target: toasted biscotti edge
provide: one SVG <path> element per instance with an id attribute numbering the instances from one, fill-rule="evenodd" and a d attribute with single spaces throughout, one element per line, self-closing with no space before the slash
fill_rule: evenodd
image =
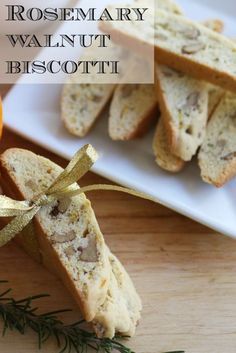
<path id="1" fill-rule="evenodd" d="M 207 133 L 198 155 L 198 162 L 201 172 L 201 176 L 204 181 L 217 187 L 221 187 L 236 176 L 236 145 L 227 152 L 223 149 L 228 145 L 225 142 L 233 143 L 236 139 L 236 118 L 236 100 L 235 96 L 228 93 L 226 93 L 216 108 L 207 127 Z M 230 121 L 226 121 L 225 125 L 223 119 L 228 119 L 229 116 L 235 119 L 232 126 L 230 125 Z M 225 133 L 230 134 L 230 133 L 234 134 L 234 138 L 230 140 L 228 134 L 226 138 Z M 225 157 L 220 156 L 224 151 Z M 233 108 L 231 114 L 231 103 Z M 212 141 L 212 137 L 217 140 Z"/>
<path id="2" fill-rule="evenodd" d="M 169 148 L 168 148 L 171 152 L 171 146 L 176 146 L 177 142 L 177 130 L 173 123 L 173 122 L 171 118 L 171 114 L 168 108 L 168 104 L 166 104 L 166 100 L 165 99 L 164 94 L 162 94 L 162 88 L 160 84 L 160 80 L 156 77 L 158 77 L 159 66 L 160 65 L 156 64 L 155 73 L 156 78 L 155 79 L 155 87 L 157 96 L 157 100 L 159 104 L 163 123 L 163 127 L 165 130 L 166 137 Z"/>
<path id="3" fill-rule="evenodd" d="M 215 86 L 213 86 L 209 84 L 208 87 L 209 94 L 208 111 L 208 118 L 210 119 L 216 108 L 225 94 L 225 91 L 219 87 Z"/>
<path id="4" fill-rule="evenodd" d="M 212 69 L 208 67 L 198 64 L 197 65 L 189 60 L 188 58 L 184 58 L 177 54 L 173 54 L 170 56 L 168 52 L 158 48 L 156 51 L 156 55 L 159 64 L 163 64 L 177 70 L 185 73 L 188 75 L 200 80 L 204 80 L 211 83 L 215 85 L 221 86 L 223 89 L 228 90 L 236 94 L 236 77 L 234 78 L 231 76 L 224 73 L 219 77 L 217 73 Z"/>
<path id="5" fill-rule="evenodd" d="M 154 107 L 150 108 L 149 112 L 142 117 L 140 122 L 137 126 L 135 130 L 134 130 L 128 134 L 121 136 L 118 137 L 114 135 L 110 131 L 109 134 L 110 136 L 113 141 L 128 141 L 139 138 L 143 137 L 147 131 L 154 118 L 155 113 L 158 113 L 157 106 Z"/>
<path id="6" fill-rule="evenodd" d="M 37 262 L 42 263 L 42 256 L 39 250 L 39 245 L 37 237 L 35 235 L 33 220 L 29 225 L 31 227 L 30 232 L 30 240 L 29 237 L 28 230 L 26 229 L 19 234 L 15 236 L 14 241 L 31 257 Z M 23 195 L 19 191 L 15 184 L 9 176 L 5 168 L 1 166 L 1 159 L 0 161 L 0 183 L 2 187 L 3 194 L 18 200 L 24 200 Z M 4 218 L 3 223 L 7 224 L 9 220 Z M 53 274 L 53 267 L 51 271 Z M 27 238 L 22 239 L 26 236 Z M 0 157 L 1 158 L 1 154 Z"/>
<path id="7" fill-rule="evenodd" d="M 137 107 L 136 102 L 133 110 L 131 105 L 134 101 L 130 101 L 132 97 L 124 98 L 122 102 L 122 92 L 126 87 L 132 90 L 132 84 L 122 84 L 117 87 L 114 93 L 112 101 L 110 106 L 109 119 L 109 135 L 113 141 L 126 141 L 141 137 L 145 134 L 149 127 L 151 123 L 158 114 L 158 105 L 155 96 L 151 100 L 150 102 L 143 102 L 143 106 L 146 107 L 145 111 L 141 115 L 137 109 L 137 113 L 132 121 L 131 127 L 129 125 L 129 121 L 123 116 L 121 120 L 120 112 L 121 113 L 120 109 L 122 106 L 125 111 L 125 114 L 130 113 L 132 115 Z M 145 94 L 142 91 L 143 88 L 152 89 L 152 85 L 137 85 L 138 87 L 136 94 Z M 138 121 L 132 122 L 137 119 L 137 115 L 139 117 Z M 124 126 L 125 123 L 128 126 Z M 144 96 L 140 97 L 143 99 Z M 150 97 L 148 95 L 148 100 Z"/>
<path id="8" fill-rule="evenodd" d="M 159 167 L 167 171 L 172 173 L 176 173 L 182 170 L 185 166 L 185 162 L 180 158 L 174 155 L 171 151 L 169 145 L 169 140 L 167 136 L 166 128 L 164 123 L 163 114 L 159 119 L 154 136 L 152 146 L 156 161 Z M 176 3 L 171 0 L 162 0 L 158 2 L 159 8 L 176 14 L 183 15 L 183 11 Z"/>
<path id="9" fill-rule="evenodd" d="M 193 79 L 176 71 L 157 64 L 155 69 L 156 77 L 156 90 L 158 100 L 164 121 L 171 152 L 180 158 L 186 161 L 190 161 L 203 141 L 204 135 L 204 131 L 206 127 L 208 116 L 208 85 L 204 82 Z M 193 117 L 189 116 L 190 113 Z"/>
<path id="10" fill-rule="evenodd" d="M 162 117 L 160 117 L 160 118 L 157 125 L 155 134 L 153 140 L 153 151 L 156 159 L 156 163 L 163 169 L 170 172 L 175 173 L 179 172 L 184 168 L 185 164 L 185 162 L 181 159 L 173 154 L 172 153 L 169 146 L 165 125 Z"/>

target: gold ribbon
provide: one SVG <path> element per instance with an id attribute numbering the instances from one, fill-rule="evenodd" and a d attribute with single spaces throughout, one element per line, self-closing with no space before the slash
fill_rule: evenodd
<path id="1" fill-rule="evenodd" d="M 0 247 L 6 244 L 25 228 L 43 206 L 51 204 L 60 198 L 70 198 L 80 194 L 95 190 L 109 190 L 127 193 L 138 197 L 156 202 L 154 198 L 143 193 L 132 190 L 124 187 L 102 184 L 91 185 L 80 188 L 72 189 L 70 187 L 89 171 L 98 158 L 98 155 L 95 149 L 90 145 L 86 145 L 77 152 L 64 170 L 56 179 L 49 188 L 38 195 L 31 200 L 27 201 L 20 201 L 14 200 L 5 196 L 0 196 L 0 217 L 16 217 L 0 231 Z"/>

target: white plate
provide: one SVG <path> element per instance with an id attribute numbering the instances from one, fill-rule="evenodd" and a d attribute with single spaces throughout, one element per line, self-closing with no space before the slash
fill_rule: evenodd
<path id="1" fill-rule="evenodd" d="M 88 136 L 81 140 L 69 135 L 65 130 L 60 120 L 60 111 L 59 106 L 61 86 L 53 85 L 15 85 L 4 100 L 5 120 L 5 125 L 16 132 L 70 160 L 76 150 L 86 143 L 91 143 L 100 152 L 101 158 L 93 169 L 97 173 L 119 183 L 150 194 L 160 203 L 174 210 L 229 236 L 236 237 L 236 180 L 233 181 L 220 190 L 201 182 L 199 170 L 195 162 L 188 165 L 183 172 L 177 175 L 171 175 L 162 171 L 156 166 L 151 149 L 153 132 L 141 140 L 129 142 L 112 142 L 109 138 L 107 132 L 107 116 L 103 117 Z M 186 0 L 179 0 L 190 17 L 200 20 L 214 17 L 222 19 L 226 22 L 226 35 L 236 36 L 235 18 L 236 14 L 235 0 L 218 1 L 214 0 L 200 0 L 196 3 Z"/>

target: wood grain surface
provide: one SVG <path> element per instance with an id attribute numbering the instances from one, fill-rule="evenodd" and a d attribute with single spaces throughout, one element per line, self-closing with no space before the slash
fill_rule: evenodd
<path id="1" fill-rule="evenodd" d="M 91 192 L 89 196 L 108 245 L 124 264 L 131 275 L 142 298 L 144 307 L 142 317 L 136 337 L 126 343 L 137 353 L 157 353 L 182 349 L 189 353 L 236 353 L 236 242 L 159 205 L 126 195 L 113 192 Z M 74 309 L 73 313 L 65 314 L 64 319 L 69 322 L 78 318 L 79 313 L 70 295 L 60 281 L 31 259 L 13 243 L 0 249 L 0 279 L 8 279 L 17 298 L 39 293 L 50 293 L 51 297 L 41 301 L 40 307 L 42 311 L 66 308 Z M 0 353 L 33 353 L 38 352 L 35 334 L 29 332 L 24 336 L 14 333 L 8 333 L 5 338 L 0 338 Z M 1 151 L 14 146 L 28 149 L 45 156 L 65 167 L 66 161 L 51 153 L 5 130 L 0 146 Z M 94 174 L 89 173 L 81 180 L 81 185 L 109 182 Z M 40 352 L 45 353 L 53 353 L 59 351 L 53 342 L 49 342 Z"/>

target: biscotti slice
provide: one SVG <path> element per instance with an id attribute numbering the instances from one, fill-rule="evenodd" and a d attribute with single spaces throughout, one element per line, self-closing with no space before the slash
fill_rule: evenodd
<path id="1" fill-rule="evenodd" d="M 109 135 L 114 140 L 130 140 L 134 138 L 142 136 L 146 131 L 154 117 L 156 117 L 158 112 L 158 108 L 154 85 L 150 84 L 123 84 L 117 86 L 111 103 L 109 115 Z"/>
<path id="2" fill-rule="evenodd" d="M 212 118 L 211 117 L 215 109 L 221 100 L 225 93 L 225 90 L 224 90 L 219 87 L 209 84 L 208 88 L 209 92 L 208 110 L 208 118 Z"/>
<path id="3" fill-rule="evenodd" d="M 158 123 L 153 141 L 153 151 L 156 159 L 156 163 L 163 169 L 167 171 L 175 173 L 180 171 L 184 168 L 185 163 L 182 159 L 174 155 L 171 151 L 169 145 L 164 122 L 162 117 L 161 117 Z"/>
<path id="4" fill-rule="evenodd" d="M 201 81 L 196 80 L 181 73 L 162 65 L 156 65 L 156 83 L 158 100 L 165 123 L 166 130 L 170 146 L 170 150 L 177 156 L 185 161 L 190 161 L 203 141 L 204 137 L 204 132 L 206 127 L 208 116 L 208 87 L 206 83 Z"/>
<path id="5" fill-rule="evenodd" d="M 104 303 L 99 309 L 93 322 L 94 328 L 99 337 L 113 337 L 116 331 L 123 335 L 132 337 L 135 333 L 136 328 L 141 316 L 140 314 L 142 307 L 141 301 L 136 291 L 130 278 L 122 265 L 116 257 L 107 248 L 111 269 L 111 274 L 108 291 L 108 294 Z"/>
<path id="6" fill-rule="evenodd" d="M 163 169 L 170 172 L 175 173 L 181 171 L 186 163 L 182 159 L 176 156 L 171 152 L 168 139 L 164 122 L 163 116 L 161 116 L 158 122 L 152 145 L 154 154 L 155 155 L 156 163 Z M 177 4 L 169 0 L 158 0 L 158 7 L 163 10 L 164 10 L 181 15 L 183 12 L 181 8 L 179 8 Z"/>
<path id="7" fill-rule="evenodd" d="M 202 179 L 206 182 L 214 185 L 220 187 L 236 175 L 236 95 L 226 94 L 221 101 L 214 112 L 210 121 L 207 127 L 207 133 L 198 156 Z"/>
<path id="8" fill-rule="evenodd" d="M 217 86 L 209 84 L 209 93 L 208 112 L 208 117 L 209 119 L 212 115 L 217 105 L 218 105 L 225 93 L 225 90 Z M 224 22 L 218 19 L 210 19 L 208 20 L 203 22 L 204 25 L 209 28 L 219 33 L 222 33 L 224 29 Z"/>
<path id="9" fill-rule="evenodd" d="M 154 30 L 154 44 L 156 59 L 159 63 L 173 68 L 195 77 L 198 79 L 207 81 L 220 86 L 223 88 L 236 92 L 236 44 L 231 40 L 215 32 L 196 22 L 190 20 L 182 16 L 161 10 L 157 7 L 156 9 L 150 7 L 149 14 L 145 20 L 145 30 L 143 22 L 131 21 L 127 21 L 121 24 L 114 21 L 101 22 L 100 29 L 111 34 L 113 41 L 118 42 L 122 45 L 132 48 L 137 52 L 151 55 L 153 46 L 153 38 L 152 34 Z M 115 5 L 109 7 L 110 11 L 114 10 Z"/>
<path id="10" fill-rule="evenodd" d="M 87 82 L 80 82 L 81 78 L 79 74 L 72 74 L 63 87 L 61 98 L 61 118 L 67 130 L 72 134 L 79 137 L 83 137 L 88 134 L 92 127 L 103 111 L 108 103 L 113 93 L 115 86 L 114 84 L 97 83 L 98 78 L 96 68 L 92 67 L 89 75 L 87 78 Z M 87 49 L 86 49 L 80 59 L 86 61 L 97 60 L 97 58 L 101 57 L 101 48 L 96 48 L 92 47 Z M 110 47 L 111 53 L 114 51 L 113 55 L 118 56 L 124 54 L 124 50 L 120 50 L 118 47 L 112 46 Z"/>
<path id="11" fill-rule="evenodd" d="M 61 109 L 62 119 L 68 131 L 74 135 L 79 137 L 83 137 L 89 132 L 93 125 L 96 121 L 109 101 L 114 91 L 115 85 L 109 84 L 96 84 L 84 83 L 80 84 L 72 82 L 73 78 L 68 82 L 64 85 L 62 94 L 61 103 Z"/>

